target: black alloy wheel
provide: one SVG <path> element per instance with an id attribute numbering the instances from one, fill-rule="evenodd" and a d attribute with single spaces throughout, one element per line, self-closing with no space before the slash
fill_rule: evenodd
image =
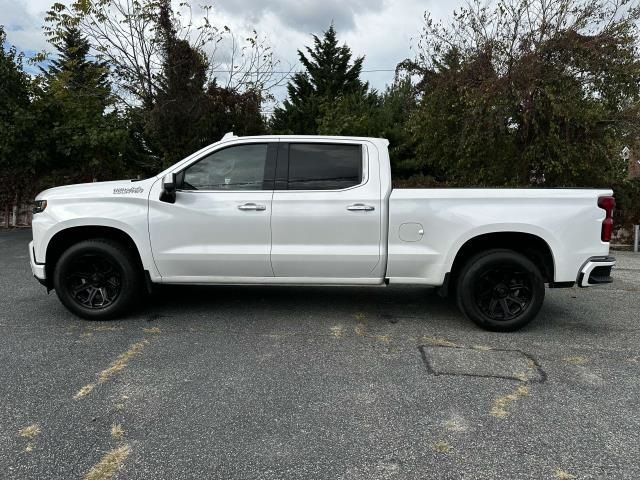
<path id="1" fill-rule="evenodd" d="M 514 319 L 525 312 L 532 300 L 532 287 L 529 273 L 518 269 L 516 265 L 504 264 L 488 269 L 479 275 L 474 294 L 476 304 L 481 311 L 490 318 L 496 321 L 509 321 Z"/>
<path id="2" fill-rule="evenodd" d="M 460 309 L 466 316 L 479 326 L 490 331 L 513 331 L 523 327 L 536 317 L 543 303 L 545 292 L 544 280 L 539 269 L 530 259 L 515 251 L 504 249 L 494 249 L 479 253 L 467 261 L 459 274 L 456 289 L 457 302 Z"/>
<path id="3" fill-rule="evenodd" d="M 106 255 L 98 253 L 88 253 L 73 259 L 66 276 L 66 287 L 73 299 L 83 307 L 90 309 L 105 309 L 114 303 L 120 294 L 122 286 L 122 273 L 118 265 Z"/>
<path id="4" fill-rule="evenodd" d="M 127 313 L 133 305 L 144 297 L 142 288 L 143 284 L 142 268 L 135 252 L 116 241 L 101 238 L 81 241 L 72 245 L 64 251 L 56 263 L 53 274 L 53 284 L 60 301 L 73 313 L 88 320 L 102 320 L 117 317 Z"/>

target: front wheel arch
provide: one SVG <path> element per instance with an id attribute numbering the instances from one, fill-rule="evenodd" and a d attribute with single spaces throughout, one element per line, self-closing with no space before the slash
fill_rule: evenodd
<path id="1" fill-rule="evenodd" d="M 45 255 L 45 268 L 46 284 L 47 288 L 53 289 L 53 275 L 58 261 L 63 253 L 73 245 L 86 240 L 102 239 L 116 242 L 124 247 L 132 254 L 136 261 L 136 265 L 140 270 L 144 270 L 143 264 L 139 249 L 132 237 L 123 230 L 113 227 L 94 225 L 87 225 L 67 228 L 58 232 L 49 240 Z"/>

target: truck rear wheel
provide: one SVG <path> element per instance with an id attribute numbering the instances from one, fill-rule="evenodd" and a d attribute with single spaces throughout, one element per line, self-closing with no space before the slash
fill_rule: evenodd
<path id="1" fill-rule="evenodd" d="M 120 316 L 133 305 L 141 289 L 141 273 L 137 263 L 131 252 L 119 243 L 105 239 L 93 239 L 80 242 L 69 247 L 60 257 L 54 270 L 53 285 L 60 300 L 72 313 L 89 320 L 105 320 Z"/>
<path id="2" fill-rule="evenodd" d="M 543 303 L 545 292 L 544 280 L 537 266 L 525 256 L 514 251 L 503 249 L 494 249 L 477 254 L 466 263 L 459 275 L 456 292 L 458 306 L 465 315 L 479 326 L 487 330 L 505 332 L 520 329 L 535 318 Z"/>

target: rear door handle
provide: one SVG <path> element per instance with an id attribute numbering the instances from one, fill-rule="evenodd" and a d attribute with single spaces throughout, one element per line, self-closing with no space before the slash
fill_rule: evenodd
<path id="1" fill-rule="evenodd" d="M 347 207 L 347 210 L 352 211 L 371 211 L 375 210 L 375 207 L 370 205 L 366 205 L 361 203 L 356 203 L 358 204 L 354 204 Z"/>
<path id="2" fill-rule="evenodd" d="M 241 205 L 240 206 L 239 204 L 238 209 L 244 211 L 262 211 L 266 210 L 266 206 L 253 203 L 246 203 Z"/>

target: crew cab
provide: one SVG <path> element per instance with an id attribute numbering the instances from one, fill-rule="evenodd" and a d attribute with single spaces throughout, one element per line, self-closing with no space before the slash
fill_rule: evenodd
<path id="1" fill-rule="evenodd" d="M 29 250 L 32 274 L 49 289 L 54 289 L 62 303 L 73 313 L 88 320 L 121 317 L 153 284 L 290 284 L 357 285 L 409 284 L 438 287 L 443 295 L 453 295 L 461 311 L 479 326 L 494 331 L 513 331 L 525 325 L 539 313 L 545 294 L 545 284 L 551 287 L 589 286 L 611 282 L 610 272 L 616 261 L 609 254 L 615 202 L 610 189 L 393 189 L 387 139 L 323 136 L 272 136 L 238 137 L 228 133 L 222 140 L 195 153 L 152 178 L 65 186 L 46 190 L 36 197 Z"/>

